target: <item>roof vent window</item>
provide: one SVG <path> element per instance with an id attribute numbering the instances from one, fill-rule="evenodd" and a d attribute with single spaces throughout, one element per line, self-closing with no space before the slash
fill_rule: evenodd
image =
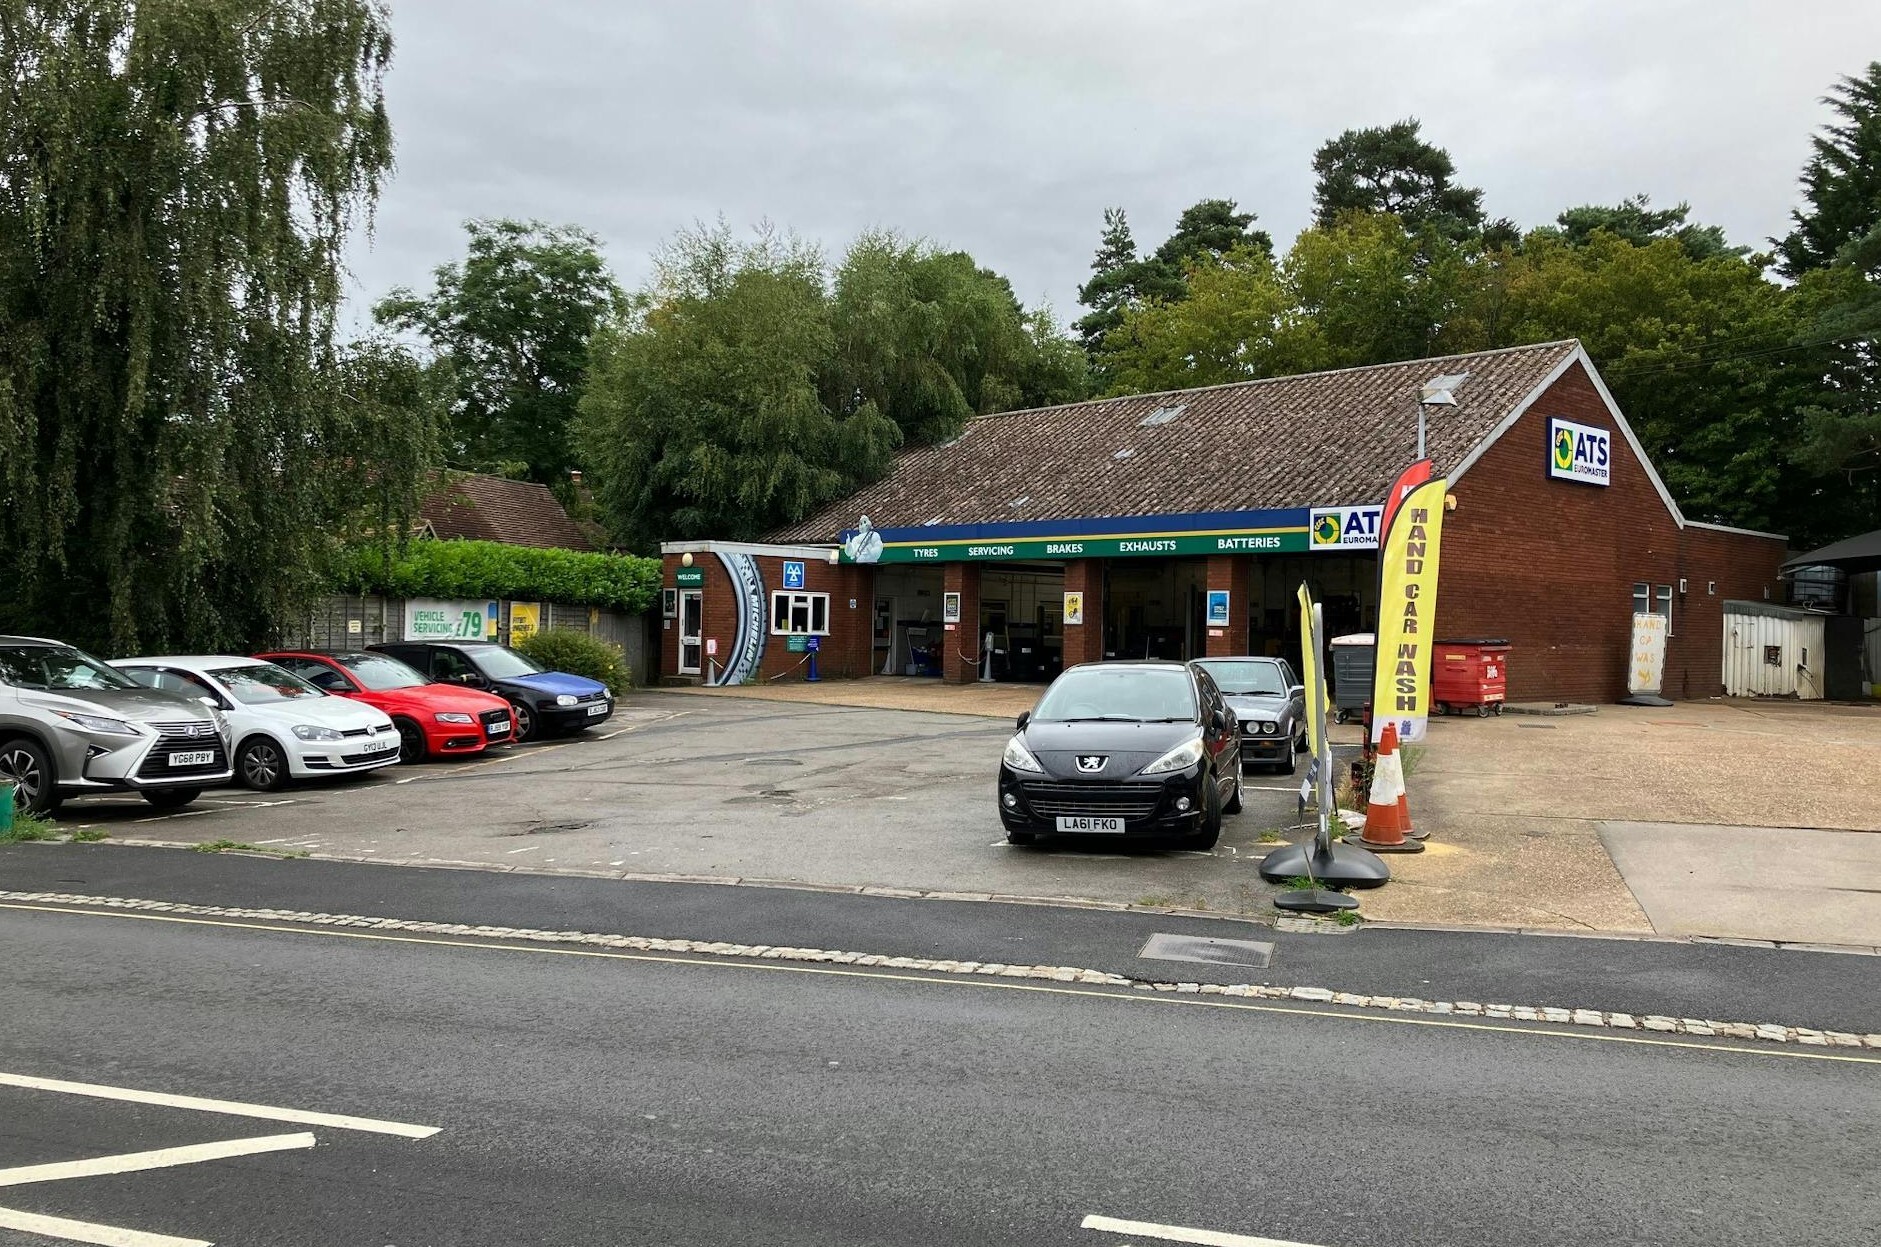
<path id="1" fill-rule="evenodd" d="M 1009 503 L 1009 507 L 1016 509 L 1025 506 L 1030 500 L 1029 494 L 1014 499 Z"/>
<path id="2" fill-rule="evenodd" d="M 941 523 L 944 517 L 940 514 L 930 518 L 924 522 L 923 526 L 933 526 Z"/>
<path id="3" fill-rule="evenodd" d="M 1132 448 L 1122 448 L 1113 453 L 1113 460 L 1125 460 L 1134 456 L 1135 452 Z"/>
<path id="4" fill-rule="evenodd" d="M 1144 427 L 1151 427 L 1168 424 L 1180 416 L 1186 407 L 1186 403 L 1159 407 L 1141 419 L 1140 425 Z"/>

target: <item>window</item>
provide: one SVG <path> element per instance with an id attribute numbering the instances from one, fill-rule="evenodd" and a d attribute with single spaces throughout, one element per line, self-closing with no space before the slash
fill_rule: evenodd
<path id="1" fill-rule="evenodd" d="M 1650 584 L 1643 582 L 1634 582 L 1632 590 L 1632 608 L 1634 614 L 1644 614 L 1651 613 Z"/>
<path id="2" fill-rule="evenodd" d="M 1670 637 L 1673 633 L 1671 616 L 1672 586 L 1668 584 L 1654 586 L 1646 582 L 1634 582 L 1632 589 L 1632 609 L 1635 614 L 1659 614 L 1666 618 L 1666 634 Z"/>
<path id="3" fill-rule="evenodd" d="M 1672 597 L 1672 585 L 1658 585 L 1656 589 L 1654 609 L 1656 613 L 1663 615 L 1666 619 L 1666 632 L 1668 636 L 1673 635 L 1673 631 L 1671 611 Z"/>
<path id="4" fill-rule="evenodd" d="M 779 591 L 772 594 L 771 629 L 772 634 L 793 634 L 828 635 L 828 614 L 829 594 L 823 593 L 786 592 Z"/>

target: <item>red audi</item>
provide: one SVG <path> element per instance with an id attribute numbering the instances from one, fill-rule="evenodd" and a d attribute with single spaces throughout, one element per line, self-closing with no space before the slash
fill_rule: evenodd
<path id="1" fill-rule="evenodd" d="M 332 694 L 353 698 L 388 713 L 400 733 L 402 763 L 421 762 L 425 758 L 479 753 L 490 745 L 510 743 L 513 733 L 512 709 L 503 698 L 452 684 L 435 683 L 402 662 L 379 653 L 357 652 L 325 653 L 287 651 L 254 655 L 287 669 Z"/>

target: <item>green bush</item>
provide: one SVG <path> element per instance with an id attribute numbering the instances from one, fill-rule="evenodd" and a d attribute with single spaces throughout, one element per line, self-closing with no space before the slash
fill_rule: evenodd
<path id="1" fill-rule="evenodd" d="M 380 593 L 397 597 L 522 600 L 608 608 L 635 614 L 647 612 L 656 603 L 661 580 L 661 562 L 655 558 L 512 546 L 494 541 L 414 541 L 398 554 L 367 546 L 349 552 L 334 591 L 345 593 Z"/>
<path id="2" fill-rule="evenodd" d="M 514 648 L 546 669 L 587 677 L 603 683 L 616 697 L 629 687 L 631 674 L 620 653 L 611 645 L 585 633 L 569 630 L 548 630 L 535 633 Z"/>

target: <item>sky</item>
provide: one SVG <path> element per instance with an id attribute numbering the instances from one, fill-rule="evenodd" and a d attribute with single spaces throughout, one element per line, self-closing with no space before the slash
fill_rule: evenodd
<path id="1" fill-rule="evenodd" d="M 465 219 L 504 216 L 583 226 L 599 236 L 618 279 L 630 289 L 647 282 L 652 252 L 678 230 L 722 217 L 740 231 L 766 220 L 839 252 L 862 229 L 885 226 L 959 250 L 1009 277 L 1021 299 L 1073 320 L 1107 205 L 1125 207 L 1140 247 L 1154 248 L 1186 205 L 1210 196 L 1235 199 L 1285 246 L 1311 219 L 1313 150 L 1340 131 L 1414 117 L 1456 163 L 1459 181 L 1485 189 L 1485 210 L 1526 227 L 1549 222 L 1565 207 L 1645 193 L 1756 248 L 1785 230 L 1811 135 L 1829 116 L 1819 100 L 1837 79 L 1881 58 L 1881 4 L 1871 0 L 1619 2 L 1135 0 L 389 0 L 397 51 L 386 85 L 399 163 L 378 204 L 374 232 L 351 247 L 353 317 L 396 284 L 428 289 L 433 268 L 462 254 Z"/>

